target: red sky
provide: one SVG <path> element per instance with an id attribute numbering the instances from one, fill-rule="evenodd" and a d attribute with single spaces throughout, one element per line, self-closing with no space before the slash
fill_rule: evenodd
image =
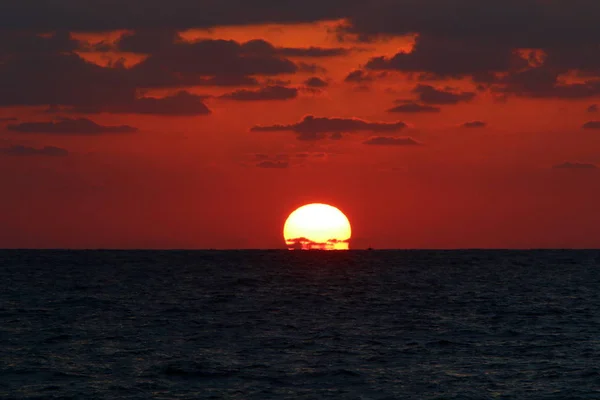
<path id="1" fill-rule="evenodd" d="M 587 248 L 600 246 L 600 109 L 600 6 L 596 0 L 572 2 L 531 0 L 446 2 L 441 0 L 271 2 L 267 0 L 248 1 L 194 2 L 188 0 L 112 2 L 61 0 L 55 6 L 0 5 L 0 89 L 0 247 L 81 248 L 285 248 L 281 230 L 288 214 L 303 204 L 322 201 L 336 206 L 347 214 L 353 226 L 352 248 Z"/>

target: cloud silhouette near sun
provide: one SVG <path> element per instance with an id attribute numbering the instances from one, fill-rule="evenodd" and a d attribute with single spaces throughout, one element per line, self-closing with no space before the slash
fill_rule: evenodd
<path id="1" fill-rule="evenodd" d="M 332 250 L 342 244 L 344 248 L 351 243 L 351 239 L 343 240 L 331 239 L 325 242 L 318 242 L 312 241 L 304 237 L 289 239 L 285 241 L 289 250 Z"/>

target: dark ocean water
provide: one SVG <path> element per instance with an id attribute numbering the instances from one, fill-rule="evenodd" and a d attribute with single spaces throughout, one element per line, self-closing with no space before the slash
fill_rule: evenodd
<path id="1" fill-rule="evenodd" d="M 378 251 L 322 252 L 244 251 L 230 252 L 0 251 L 0 398 L 123 399 L 489 399 L 600 399 L 600 251 Z"/>

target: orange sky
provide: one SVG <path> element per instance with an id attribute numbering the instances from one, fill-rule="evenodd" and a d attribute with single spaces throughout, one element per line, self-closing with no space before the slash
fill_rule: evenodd
<path id="1" fill-rule="evenodd" d="M 583 77 L 582 68 L 555 67 L 560 80 L 549 85 L 529 79 L 518 81 L 520 72 L 552 67 L 554 50 L 539 65 L 527 64 L 527 51 L 516 52 L 524 64 L 515 69 L 497 71 L 494 80 L 481 81 L 473 71 L 427 79 L 427 58 L 391 63 L 397 53 L 420 54 L 414 42 L 421 32 L 379 35 L 364 42 L 355 34 L 340 37 L 336 29 L 349 21 L 331 20 L 318 22 L 220 26 L 209 28 L 177 28 L 182 45 L 222 39 L 238 45 L 260 38 L 281 53 L 265 56 L 260 49 L 234 57 L 249 68 L 278 68 L 296 64 L 295 72 L 241 74 L 256 79 L 256 85 L 135 85 L 136 97 L 163 99 L 183 91 L 200 97 L 180 101 L 200 101 L 211 113 L 179 116 L 177 107 L 136 105 L 135 99 L 103 98 L 113 87 L 133 82 L 144 73 L 140 61 L 155 58 L 166 77 L 170 60 L 182 62 L 173 79 L 196 79 L 197 68 L 232 70 L 223 77 L 229 79 L 242 69 L 232 62 L 214 67 L 228 50 L 217 49 L 194 59 L 192 50 L 162 50 L 146 54 L 118 49 L 121 35 L 135 37 L 141 30 L 129 29 L 86 32 L 74 28 L 69 37 L 79 43 L 77 48 L 53 50 L 33 48 L 0 49 L 5 97 L 0 96 L 0 247 L 81 248 L 285 248 L 281 230 L 288 214 L 306 202 L 332 203 L 347 214 L 354 230 L 351 248 L 465 248 L 600 247 L 600 214 L 595 210 L 600 193 L 600 132 L 592 122 L 600 119 L 594 104 L 599 102 L 594 78 Z M 306 116 L 329 119 L 369 122 L 371 128 L 314 131 L 300 124 Z M 91 132 L 87 126 L 63 127 L 61 118 L 89 120 L 102 127 L 132 126 L 136 132 Z M 77 88 L 57 94 L 89 69 L 92 78 L 89 103 L 72 94 Z M 238 99 L 274 85 L 290 98 Z M 35 62 L 36 57 L 75 58 L 93 63 L 80 67 L 64 62 Z M 389 112 L 391 108 L 406 105 L 440 108 L 437 112 Z M 296 49 L 342 49 L 338 54 L 309 56 Z M 588 82 L 590 93 L 571 95 L 561 90 L 577 90 L 575 82 Z M 392 139 L 413 139 L 417 145 L 392 145 Z M 324 87 L 307 87 L 308 78 L 322 79 Z M 280 131 L 250 131 L 256 127 L 284 126 Z M 358 83 L 345 78 L 360 69 L 363 79 Z M 374 137 L 386 138 L 384 146 L 365 144 Z M 371 60 L 380 57 L 390 62 L 382 70 Z M 408 126 L 395 130 L 390 125 L 401 121 Z M 221 75 L 217 73 L 197 73 L 203 78 Z M 47 69 L 51 83 L 39 76 Z M 69 154 L 43 149 L 49 145 Z M 331 137 L 341 132 L 340 141 Z"/>

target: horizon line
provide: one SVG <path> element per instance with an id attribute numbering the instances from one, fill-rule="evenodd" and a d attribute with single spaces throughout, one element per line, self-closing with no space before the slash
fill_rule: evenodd
<path id="1" fill-rule="evenodd" d="M 0 251 L 146 251 L 150 252 L 155 251 L 181 251 L 214 252 L 241 251 L 271 251 L 294 252 L 336 252 L 373 251 L 553 251 L 560 250 L 579 251 L 600 250 L 600 247 L 520 247 L 516 248 L 502 247 L 490 247 L 436 248 L 420 247 L 408 248 L 359 248 L 340 250 L 306 249 L 270 248 L 129 248 L 93 247 L 88 248 L 84 247 L 18 247 L 0 247 Z"/>

